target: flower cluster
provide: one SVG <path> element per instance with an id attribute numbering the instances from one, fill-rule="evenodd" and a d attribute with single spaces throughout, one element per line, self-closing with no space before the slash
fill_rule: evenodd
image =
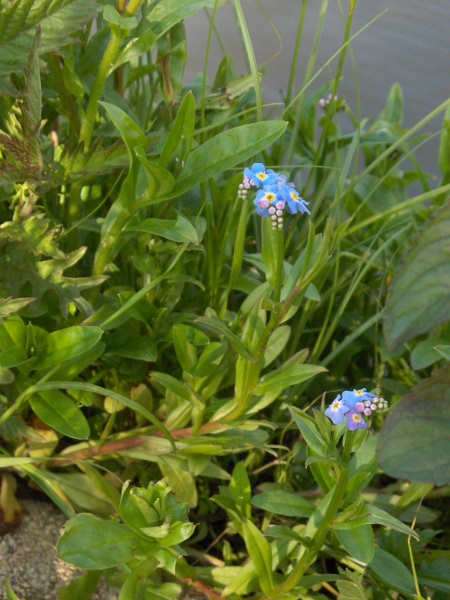
<path id="1" fill-rule="evenodd" d="M 325 415 L 329 417 L 334 424 L 345 423 L 348 429 L 352 431 L 358 429 L 366 429 L 368 424 L 362 415 L 369 416 L 374 412 L 384 412 L 388 407 L 388 403 L 383 399 L 372 393 L 368 392 L 364 388 L 360 390 L 345 391 L 335 399 L 329 407 L 325 411 Z"/>
<path id="2" fill-rule="evenodd" d="M 271 169 L 266 169 L 262 163 L 254 163 L 251 169 L 246 168 L 244 171 L 244 177 L 243 181 L 240 185 L 238 194 L 240 198 L 247 199 L 248 190 L 252 188 L 257 188 L 257 192 L 254 201 L 258 214 L 271 219 L 274 229 L 281 229 L 283 226 L 283 217 L 285 211 L 291 214 L 304 213 L 311 214 L 307 206 L 309 202 L 304 201 L 300 196 L 293 183 L 287 182 L 286 176 L 278 174 Z"/>
<path id="3" fill-rule="evenodd" d="M 344 99 L 340 98 L 336 95 L 334 95 L 334 99 L 332 93 L 329 93 L 326 97 L 322 98 L 317 102 L 321 106 L 325 113 L 329 110 L 333 100 L 334 100 L 334 106 L 335 112 L 346 111 L 348 107 Z"/>

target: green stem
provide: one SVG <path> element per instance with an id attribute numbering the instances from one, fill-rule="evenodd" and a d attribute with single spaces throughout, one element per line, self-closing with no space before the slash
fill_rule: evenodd
<path id="1" fill-rule="evenodd" d="M 248 200 L 242 200 L 241 209 L 234 248 L 231 271 L 226 290 L 223 295 L 221 301 L 221 309 L 220 313 L 223 319 L 228 303 L 228 298 L 231 291 L 235 285 L 239 277 L 241 271 L 243 259 L 248 218 L 252 206 Z"/>
<path id="2" fill-rule="evenodd" d="M 351 450 L 353 442 L 353 436 L 348 430 L 346 433 L 342 455 L 342 465 L 340 468 L 339 476 L 331 499 L 322 521 L 312 539 L 310 544 L 307 548 L 294 569 L 287 578 L 284 584 L 278 588 L 269 596 L 271 600 L 279 598 L 296 587 L 299 582 L 308 568 L 314 561 L 322 547 L 332 523 L 341 507 L 348 486 L 349 476 L 349 465 Z"/>
<path id="3" fill-rule="evenodd" d="M 106 81 L 117 56 L 122 42 L 127 35 L 127 31 L 123 30 L 113 24 L 111 27 L 112 35 L 104 55 L 101 61 L 88 103 L 85 117 L 82 123 L 80 135 L 80 141 L 84 142 L 85 150 L 89 148 L 91 141 L 98 108 L 98 103 L 101 98 Z M 138 10 L 143 0 L 130 0 L 125 12 L 125 17 L 134 16 Z"/>
<path id="4" fill-rule="evenodd" d="M 112 30 L 112 35 L 99 67 L 89 100 L 85 117 L 82 123 L 80 135 L 80 141 L 84 142 L 86 152 L 89 148 L 91 141 L 98 108 L 98 103 L 101 98 L 105 84 L 111 68 L 117 56 L 123 37 L 123 31 L 115 26 Z"/>
<path id="5" fill-rule="evenodd" d="M 281 289 L 283 284 L 284 278 L 284 229 L 278 229 L 273 232 L 275 237 L 276 251 L 276 270 L 274 292 L 273 297 L 275 303 L 279 303 L 281 296 Z"/>
<path id="6" fill-rule="evenodd" d="M 275 266 L 274 289 L 273 295 L 274 305 L 270 315 L 270 319 L 261 335 L 254 353 L 254 357 L 253 361 L 248 360 L 245 385 L 240 397 L 236 398 L 237 405 L 223 420 L 227 422 L 234 420 L 238 418 L 245 413 L 253 397 L 255 389 L 257 385 L 263 364 L 265 351 L 270 337 L 280 323 L 281 318 L 283 314 L 283 303 L 280 303 L 281 291 L 284 275 L 284 234 L 283 229 L 279 230 L 270 230 L 270 246 L 274 240 L 275 249 L 274 256 Z M 236 250 L 233 262 L 233 267 L 236 267 L 235 274 L 236 278 L 239 273 L 242 262 L 243 246 L 244 239 L 240 239 L 242 235 L 245 239 L 245 228 L 248 215 L 248 203 L 244 202 L 241 214 L 241 218 L 238 230 L 238 238 L 236 242 Z M 230 278 L 229 290 L 231 283 L 233 280 L 233 269 Z M 238 240 L 242 241 L 242 248 L 239 247 Z"/>

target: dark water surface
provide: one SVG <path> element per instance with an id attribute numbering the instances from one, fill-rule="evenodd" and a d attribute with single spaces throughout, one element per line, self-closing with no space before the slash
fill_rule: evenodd
<path id="1" fill-rule="evenodd" d="M 376 117 L 382 109 L 392 83 L 401 83 L 405 101 L 405 126 L 410 127 L 419 121 L 450 96 L 450 0 L 358 0 L 354 16 L 352 34 L 356 32 L 380 14 L 378 19 L 358 36 L 352 44 L 361 100 L 362 116 Z M 287 88 L 301 6 L 301 0 L 261 0 L 261 4 L 270 16 L 282 39 L 281 53 L 268 64 L 263 83 L 264 99 L 269 102 L 278 102 Z M 268 62 L 280 49 L 280 41 L 255 0 L 241 0 L 259 65 Z M 206 44 L 209 28 L 209 20 L 203 12 L 186 20 L 189 55 L 186 81 L 203 70 Z M 344 34 L 344 21 L 337 0 L 330 0 L 314 73 L 340 48 Z M 235 59 L 239 74 L 248 73 L 232 7 L 228 4 L 219 9 L 217 25 L 228 53 Z M 300 90 L 312 47 L 322 0 L 309 0 L 305 28 L 300 52 L 295 89 Z M 358 111 L 355 71 L 348 54 L 339 94 L 345 97 L 354 112 Z M 419 158 L 425 169 L 437 175 L 439 171 L 437 164 L 438 142 L 436 138 L 419 150 Z M 209 74 L 213 77 L 223 53 L 215 36 L 212 46 Z M 315 89 L 330 80 L 337 67 L 337 58 L 331 65 L 331 75 L 327 68 L 309 90 Z M 443 114 L 426 126 L 423 132 L 431 133 L 439 131 L 443 118 Z M 342 6 L 348 10 L 348 0 L 343 0 Z"/>

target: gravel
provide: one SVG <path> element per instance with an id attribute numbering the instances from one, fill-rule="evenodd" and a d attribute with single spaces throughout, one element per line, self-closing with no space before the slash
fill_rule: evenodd
<path id="1" fill-rule="evenodd" d="M 23 513 L 23 521 L 21 526 L 16 530 L 0 538 L 0 600 L 7 600 L 4 582 L 6 577 L 10 578 L 11 587 L 20 600 L 58 600 L 59 591 L 68 585 L 72 579 L 83 574 L 82 570 L 73 567 L 58 559 L 55 549 L 59 536 L 59 531 L 67 519 L 55 506 L 49 503 L 30 500 L 22 500 Z M 117 600 L 120 591 L 109 587 L 102 581 L 91 600 Z"/>

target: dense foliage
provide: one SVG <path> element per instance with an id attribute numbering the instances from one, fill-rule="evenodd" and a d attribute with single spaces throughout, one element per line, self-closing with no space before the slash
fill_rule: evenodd
<path id="1" fill-rule="evenodd" d="M 420 598 L 446 599 L 450 590 L 450 554 L 445 544 L 448 519 L 450 425 L 450 264 L 448 251 L 450 231 L 450 99 L 409 130 L 402 127 L 403 93 L 395 84 L 378 119 L 359 119 L 339 93 L 339 82 L 348 49 L 356 0 L 342 8 L 346 31 L 341 51 L 324 66 L 334 69 L 328 86 L 315 87 L 315 54 L 311 55 L 304 83 L 295 84 L 295 68 L 279 109 L 263 107 L 258 67 L 239 0 L 232 1 L 248 59 L 250 75 L 237 74 L 231 55 L 225 54 L 212 83 L 205 75 L 185 82 L 187 47 L 183 20 L 204 8 L 210 12 L 212 33 L 223 3 L 216 0 L 1 0 L 0 36 L 0 338 L 2 510 L 6 524 L 16 513 L 15 486 L 38 486 L 69 518 L 57 549 L 62 559 L 88 570 L 60 596 L 89 598 L 103 574 L 121 591 L 120 599 L 176 598 L 189 587 L 211 598 L 382 600 Z M 424 141 L 423 127 L 445 110 L 439 157 L 442 182 L 434 188 L 413 154 Z M 299 7 L 298 51 L 308 2 Z M 342 133 L 341 120 L 351 123 L 352 133 Z"/>

